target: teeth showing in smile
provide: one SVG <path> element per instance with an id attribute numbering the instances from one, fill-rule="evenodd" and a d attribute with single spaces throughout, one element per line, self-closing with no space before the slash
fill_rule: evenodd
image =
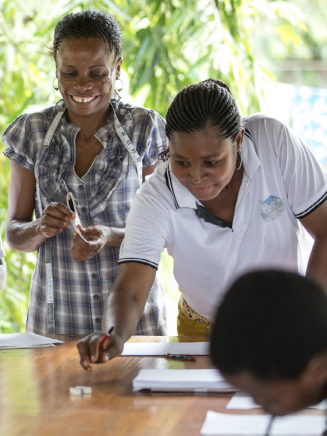
<path id="1" fill-rule="evenodd" d="M 86 97 L 70 96 L 72 97 L 74 101 L 81 103 L 88 103 L 95 99 L 97 97 Z"/>

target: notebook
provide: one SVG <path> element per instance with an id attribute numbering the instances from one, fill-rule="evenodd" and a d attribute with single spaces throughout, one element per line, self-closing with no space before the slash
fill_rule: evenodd
<path id="1" fill-rule="evenodd" d="M 235 392 L 236 388 L 227 383 L 218 370 L 212 369 L 142 369 L 134 380 L 133 383 L 133 388 L 135 392 L 143 389 L 147 389 L 152 391 L 169 392 Z"/>

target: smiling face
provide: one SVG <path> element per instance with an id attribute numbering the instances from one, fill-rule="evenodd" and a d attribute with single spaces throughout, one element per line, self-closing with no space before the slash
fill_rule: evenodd
<path id="1" fill-rule="evenodd" d="M 245 130 L 241 131 L 234 142 L 229 138 L 225 139 L 220 136 L 217 126 L 211 126 L 202 131 L 197 131 L 189 133 L 184 133 L 174 132 L 170 140 L 170 156 L 172 171 L 177 178 L 195 197 L 201 201 L 208 201 L 214 199 L 230 182 L 234 174 L 237 157 L 237 152 L 241 147 Z"/>
<path id="2" fill-rule="evenodd" d="M 242 372 L 236 375 L 223 374 L 226 380 L 234 386 L 250 394 L 256 403 L 263 407 L 265 411 L 273 415 L 278 416 L 296 412 L 318 403 L 324 399 L 326 394 L 326 363 L 315 365 L 315 363 L 313 368 L 309 368 L 301 374 L 299 378 L 295 380 L 275 380 L 271 381 L 261 380 L 255 377 L 250 372 Z"/>
<path id="3" fill-rule="evenodd" d="M 109 112 L 109 106 L 110 100 L 114 93 L 114 85 L 117 74 L 120 70 L 122 58 L 115 59 L 115 53 L 110 51 L 108 46 L 105 41 L 93 38 L 82 39 L 66 39 L 61 43 L 57 54 L 56 65 L 60 92 L 66 103 L 69 117 L 83 117 L 93 115 L 106 117 Z"/>

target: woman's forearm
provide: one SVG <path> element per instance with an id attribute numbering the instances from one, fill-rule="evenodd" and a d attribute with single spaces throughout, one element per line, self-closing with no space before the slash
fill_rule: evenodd
<path id="1" fill-rule="evenodd" d="M 7 223 L 6 230 L 6 239 L 9 246 L 12 250 L 18 252 L 27 253 L 35 251 L 43 244 L 47 237 L 39 232 L 39 225 L 40 219 L 34 220 L 29 222 L 23 221 L 16 219 L 14 219 Z"/>
<path id="2" fill-rule="evenodd" d="M 136 301 L 126 292 L 120 289 L 113 289 L 110 294 L 105 304 L 102 325 L 103 332 L 107 332 L 113 325 L 115 328 L 114 332 L 122 338 L 125 343 L 133 334 L 142 315 L 144 307 Z"/>
<path id="3" fill-rule="evenodd" d="M 116 247 L 120 247 L 125 235 L 125 229 L 123 228 L 117 228 L 109 227 L 109 234 L 106 245 L 108 245 Z"/>

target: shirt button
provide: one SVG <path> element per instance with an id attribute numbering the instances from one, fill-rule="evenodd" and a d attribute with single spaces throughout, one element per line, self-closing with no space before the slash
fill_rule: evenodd
<path id="1" fill-rule="evenodd" d="M 82 190 L 84 189 L 84 186 L 83 185 L 79 185 L 79 189 Z"/>
<path id="2" fill-rule="evenodd" d="M 86 212 L 86 208 L 84 207 L 82 207 L 81 210 L 84 214 Z"/>
<path id="3" fill-rule="evenodd" d="M 93 273 L 92 276 L 93 279 L 96 279 L 97 278 L 97 274 L 95 273 Z"/>
<path id="4" fill-rule="evenodd" d="M 101 324 L 101 320 L 98 316 L 98 319 L 97 317 L 95 321 L 97 321 L 95 322 L 99 324 L 100 322 Z"/>
<path id="5" fill-rule="evenodd" d="M 99 295 L 95 294 L 94 297 L 95 300 L 98 300 L 99 299 Z"/>

